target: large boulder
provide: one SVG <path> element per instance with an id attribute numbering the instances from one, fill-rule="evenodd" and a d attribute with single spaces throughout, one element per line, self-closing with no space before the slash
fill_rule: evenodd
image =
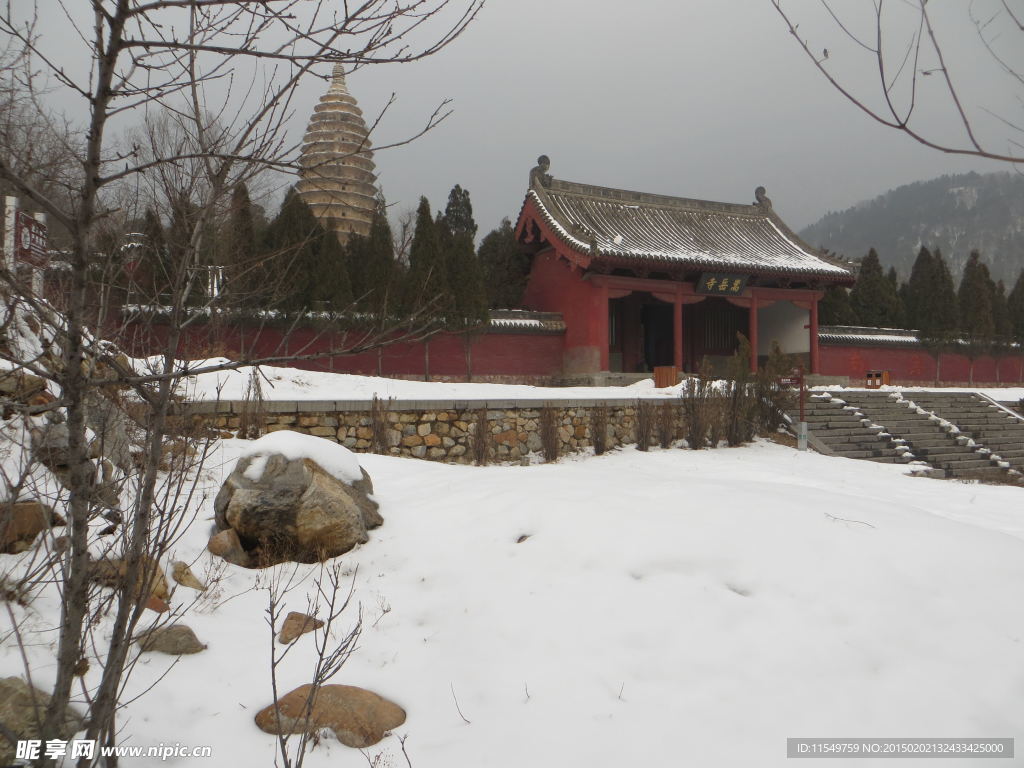
<path id="1" fill-rule="evenodd" d="M 39 739 L 38 723 L 44 719 L 50 699 L 49 695 L 28 685 L 23 679 L 16 677 L 0 678 L 0 761 L 0 766 L 12 765 L 15 757 L 15 744 L 10 742 L 9 738 L 16 740 Z M 83 726 L 83 719 L 69 707 L 58 733 L 62 739 L 69 739 Z"/>
<path id="2" fill-rule="evenodd" d="M 359 472 L 348 482 L 325 470 L 318 462 L 306 457 L 291 458 L 280 453 L 248 455 L 239 460 L 234 470 L 224 483 L 215 501 L 215 521 L 219 531 L 233 530 L 256 566 L 264 567 L 285 561 L 318 562 L 339 555 L 368 540 L 367 531 L 382 524 L 377 503 L 370 498 L 372 484 L 368 475 L 355 464 Z M 328 443 L 334 449 L 345 451 L 344 447 Z"/>
<path id="3" fill-rule="evenodd" d="M 308 707 L 312 685 L 306 684 L 278 699 L 277 712 L 272 704 L 255 715 L 256 726 L 267 733 L 278 734 L 312 732 L 328 727 L 344 745 L 356 748 L 366 748 L 379 742 L 387 732 L 402 725 L 407 717 L 405 711 L 396 704 L 370 691 L 358 687 L 332 684 L 322 686 L 313 698 L 312 707 Z"/>

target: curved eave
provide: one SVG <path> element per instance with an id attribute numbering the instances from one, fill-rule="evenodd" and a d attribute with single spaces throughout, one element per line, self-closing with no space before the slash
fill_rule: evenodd
<path id="1" fill-rule="evenodd" d="M 684 255 L 672 255 L 664 253 L 620 249 L 604 245 L 599 248 L 597 254 L 592 253 L 590 244 L 573 235 L 549 210 L 536 190 L 530 188 L 524 201 L 516 231 L 520 231 L 524 224 L 523 217 L 532 213 L 535 219 L 562 244 L 572 250 L 576 256 L 572 261 L 586 267 L 595 259 L 626 265 L 643 265 L 649 268 L 653 264 L 702 270 L 741 271 L 764 275 L 811 278 L 842 285 L 853 284 L 855 278 L 851 272 L 820 257 L 808 252 L 808 248 L 773 213 L 768 215 L 767 220 L 783 238 L 809 257 L 828 264 L 833 269 L 820 269 L 779 266 L 738 262 L 734 260 L 717 259 L 712 256 L 700 259 L 688 258 Z"/>

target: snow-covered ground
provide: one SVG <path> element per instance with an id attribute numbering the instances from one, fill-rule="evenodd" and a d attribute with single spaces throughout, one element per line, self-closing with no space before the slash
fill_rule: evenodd
<path id="1" fill-rule="evenodd" d="M 365 626 L 359 649 L 333 681 L 374 689 L 407 709 L 406 744 L 414 768 L 559 766 L 784 766 L 787 737 L 1016 737 L 1024 747 L 1024 498 L 1022 489 L 910 478 L 900 466 L 831 458 L 760 442 L 750 447 L 701 451 L 624 449 L 599 457 L 573 457 L 552 465 L 469 467 L 371 455 L 358 457 L 373 479 L 385 522 L 362 547 L 340 558 L 353 575 Z M 213 759 L 152 761 L 153 765 L 269 766 L 276 742 L 254 726 L 253 715 L 271 701 L 268 661 L 271 641 L 264 617 L 269 574 L 228 566 L 214 591 L 183 619 L 210 648 L 195 656 L 144 655 L 129 687 L 139 691 L 170 670 L 166 678 L 122 715 L 122 743 L 212 745 Z M 203 577 L 213 563 L 205 551 L 214 493 L 250 443 L 222 440 L 203 476 L 208 495 L 198 521 L 174 552 Z M 307 758 L 310 768 L 366 766 L 364 756 L 327 738 Z M 52 631 L 31 635 L 32 678 L 43 688 L 52 683 Z M 305 635 L 281 670 L 284 690 L 308 682 L 313 642 Z M 33 604 L 30 624 L 40 630 L 52 627 L 56 606 L 51 596 Z M 286 609 L 304 611 L 316 566 L 299 567 L 306 580 L 289 596 Z M 8 643 L 0 648 L 0 675 L 22 674 L 19 653 Z M 406 765 L 393 735 L 367 753 L 388 753 L 391 767 Z M 942 760 L 944 766 L 1021 764 L 1017 761 Z M 196 593 L 178 587 L 171 604 L 180 609 Z M 885 762 L 851 760 L 842 764 L 876 766 Z"/>
<path id="2" fill-rule="evenodd" d="M 431 382 L 303 370 L 283 367 L 260 366 L 263 399 L 271 400 L 371 400 L 375 394 L 380 398 L 432 400 L 501 399 L 559 399 L 563 398 L 600 399 L 679 396 L 680 387 L 655 389 L 651 378 L 626 387 L 545 387 L 507 384 Z M 191 400 L 242 400 L 249 385 L 250 370 L 244 369 L 206 374 L 187 378 L 182 387 Z M 192 361 L 189 367 L 222 362 L 215 359 L 208 361 Z"/>
<path id="3" fill-rule="evenodd" d="M 681 387 L 655 389 L 651 378 L 630 386 L 588 387 L 545 387 L 503 384 L 430 382 L 336 373 L 307 371 L 294 368 L 262 366 L 261 387 L 266 400 L 371 400 L 375 394 L 382 399 L 494 399 L 603 399 L 678 396 Z M 206 374 L 186 379 L 184 388 L 190 398 L 200 400 L 240 400 L 244 398 L 249 381 L 249 369 Z M 981 392 L 997 400 L 1015 402 L 1024 397 L 1024 387 L 1010 386 L 1003 388 L 943 388 L 949 392 Z M 934 388 L 887 386 L 881 391 L 898 392 L 933 391 Z M 815 386 L 815 390 L 841 391 L 849 388 L 839 385 Z M 208 361 L 191 361 L 190 366 L 213 365 L 224 360 L 212 359 Z"/>

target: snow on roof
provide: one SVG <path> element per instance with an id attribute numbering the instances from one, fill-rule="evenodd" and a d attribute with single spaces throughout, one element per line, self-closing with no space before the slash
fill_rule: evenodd
<path id="1" fill-rule="evenodd" d="M 820 326 L 819 331 L 819 342 L 826 343 L 848 344 L 852 343 L 878 345 L 907 346 L 916 346 L 921 343 L 916 330 L 911 330 L 871 327 L 851 326 Z"/>
<path id="2" fill-rule="evenodd" d="M 565 324 L 561 313 L 541 312 L 536 312 L 524 310 L 491 310 L 489 323 L 491 330 L 504 330 L 522 332 L 553 333 L 562 333 L 565 329 Z"/>
<path id="3" fill-rule="evenodd" d="M 527 199 L 535 201 L 546 220 L 567 243 L 581 251 L 591 251 L 596 244 L 598 256 L 624 259 L 681 263 L 703 269 L 738 269 L 765 273 L 811 275 L 847 282 L 853 278 L 851 270 L 816 254 L 794 234 L 768 206 L 721 203 L 626 191 L 552 179 L 549 187 L 530 189 Z"/>

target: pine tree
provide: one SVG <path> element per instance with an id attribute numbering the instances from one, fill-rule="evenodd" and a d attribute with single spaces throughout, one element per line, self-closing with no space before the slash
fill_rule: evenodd
<path id="1" fill-rule="evenodd" d="M 899 302 L 895 286 L 883 274 L 878 255 L 872 247 L 862 261 L 858 272 L 857 281 L 850 294 L 851 305 L 860 322 L 865 325 L 879 327 L 894 327 L 900 320 Z"/>
<path id="2" fill-rule="evenodd" d="M 937 268 L 933 256 L 926 247 L 922 246 L 914 263 L 906 288 L 904 303 L 906 326 L 911 329 L 919 330 L 928 323 L 927 316 L 931 309 L 931 304 L 934 297 L 934 288 L 937 278 Z"/>
<path id="3" fill-rule="evenodd" d="M 163 224 L 153 208 L 149 207 L 145 211 L 141 225 L 142 243 L 140 249 L 140 258 L 132 265 L 131 278 L 135 288 L 141 293 L 144 300 L 159 303 L 162 295 L 170 291 L 170 265 Z"/>
<path id="4" fill-rule="evenodd" d="M 255 304 L 259 293 L 269 277 L 266 270 L 262 268 L 261 255 L 257 246 L 257 238 L 252 204 L 245 184 L 239 184 L 233 190 L 228 212 L 227 224 L 221 234 L 220 251 L 218 260 L 225 270 L 225 290 L 234 303 L 245 305 Z"/>
<path id="5" fill-rule="evenodd" d="M 967 342 L 963 350 L 971 361 L 969 377 L 969 382 L 973 385 L 973 369 L 975 360 L 991 351 L 995 333 L 993 314 L 993 286 L 987 266 L 981 262 L 979 252 L 975 250 L 971 252 L 962 277 L 958 292 L 959 328 Z"/>
<path id="6" fill-rule="evenodd" d="M 993 317 L 992 283 L 987 266 L 981 261 L 979 252 L 975 250 L 971 253 L 964 270 L 958 292 L 959 330 L 972 342 L 983 346 L 989 344 L 995 332 Z"/>
<path id="7" fill-rule="evenodd" d="M 995 338 L 999 343 L 1005 343 L 1012 338 L 1012 327 L 1009 313 L 1008 300 L 1004 282 L 1000 280 L 990 286 L 992 294 L 992 312 Z"/>
<path id="8" fill-rule="evenodd" d="M 406 280 L 404 306 L 405 312 L 425 311 L 432 317 L 442 321 L 452 314 L 454 307 L 449 284 L 439 228 L 431 214 L 430 204 L 425 197 L 421 197 L 416 216 L 415 230 L 409 253 L 409 269 Z"/>
<path id="9" fill-rule="evenodd" d="M 516 240 L 510 219 L 504 218 L 499 226 L 484 237 L 479 247 L 478 256 L 483 270 L 488 299 L 491 308 L 520 308 L 526 285 L 531 261 L 529 256 L 524 254 Z"/>
<path id="10" fill-rule="evenodd" d="M 456 184 L 450 192 L 444 215 L 444 219 L 453 236 L 467 235 L 471 241 L 475 238 L 477 227 L 473 217 L 473 212 L 469 192 Z"/>
<path id="11" fill-rule="evenodd" d="M 952 276 L 940 251 L 929 254 L 923 247 L 912 273 L 908 294 L 916 317 L 912 324 L 916 325 L 922 345 L 936 358 L 936 384 L 941 379 L 941 354 L 956 342 L 958 321 L 957 299 Z"/>
<path id="12" fill-rule="evenodd" d="M 819 304 L 819 322 L 823 325 L 858 325 L 858 320 L 850 302 L 848 289 L 842 286 L 833 285 L 826 288 L 824 296 Z"/>
<path id="13" fill-rule="evenodd" d="M 374 215 L 366 247 L 365 259 L 361 272 L 363 279 L 364 308 L 376 316 L 382 318 L 395 309 L 395 298 L 392 294 L 396 287 L 396 269 L 393 236 L 382 201 Z"/>
<path id="14" fill-rule="evenodd" d="M 286 195 L 278 215 L 267 228 L 264 238 L 264 251 L 269 271 L 277 285 L 282 287 L 278 297 L 283 308 L 293 310 L 305 310 L 324 304 L 328 310 L 342 311 L 350 305 L 352 297 L 345 261 L 345 254 L 334 233 L 323 229 L 307 205 L 292 188 Z"/>
<path id="15" fill-rule="evenodd" d="M 890 267 L 886 274 L 886 279 L 890 283 L 895 299 L 895 310 L 892 328 L 906 328 L 906 309 L 904 303 L 904 297 L 901 291 L 901 287 L 895 267 Z"/>
<path id="16" fill-rule="evenodd" d="M 475 251 L 473 239 L 478 228 L 472 216 L 472 207 L 468 191 L 456 185 L 450 193 L 444 216 L 438 225 L 448 267 L 447 274 L 454 304 L 455 316 L 452 325 L 467 327 L 478 326 L 487 319 L 487 301 L 482 269 Z"/>
<path id="17" fill-rule="evenodd" d="M 1024 270 L 1022 270 L 1017 279 L 1007 301 L 1008 318 L 1011 338 L 1019 344 L 1024 345 Z"/>

